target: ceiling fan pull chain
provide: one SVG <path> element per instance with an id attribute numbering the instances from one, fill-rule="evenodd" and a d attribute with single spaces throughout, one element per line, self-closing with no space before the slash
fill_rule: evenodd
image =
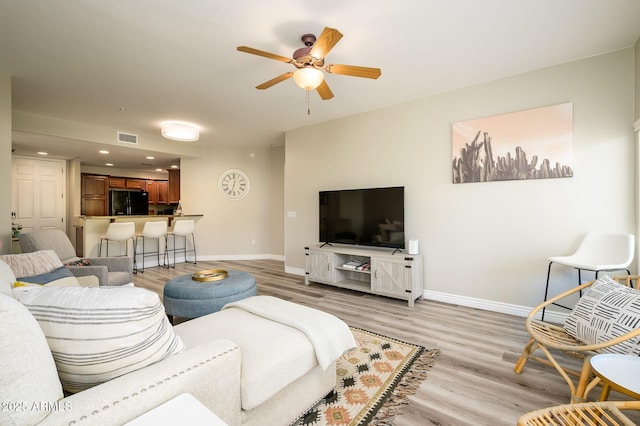
<path id="1" fill-rule="evenodd" d="M 307 114 L 310 115 L 310 90 L 305 90 L 306 94 L 306 98 L 307 108 Z"/>

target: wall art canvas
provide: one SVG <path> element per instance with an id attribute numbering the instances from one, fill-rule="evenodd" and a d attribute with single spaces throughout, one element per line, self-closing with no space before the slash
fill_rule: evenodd
<path id="1" fill-rule="evenodd" d="M 573 103 L 565 103 L 557 105 L 453 123 L 452 128 L 452 171 L 453 183 L 485 182 L 494 181 L 573 177 Z"/>

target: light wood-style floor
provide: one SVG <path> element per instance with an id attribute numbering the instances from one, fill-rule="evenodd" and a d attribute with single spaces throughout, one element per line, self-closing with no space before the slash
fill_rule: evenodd
<path id="1" fill-rule="evenodd" d="M 319 284 L 304 285 L 303 277 L 284 273 L 284 262 L 268 260 L 205 262 L 201 261 L 197 265 L 184 263 L 176 265 L 176 269 L 148 268 L 134 276 L 134 285 L 156 291 L 161 297 L 164 283 L 173 277 L 206 269 L 242 270 L 252 273 L 256 278 L 259 294 L 271 295 L 329 312 L 343 319 L 347 324 L 422 345 L 428 348 L 439 348 L 441 353 L 427 377 L 394 424 L 399 426 L 408 425 L 515 425 L 520 414 L 548 406 L 567 403 L 569 399 L 568 386 L 554 370 L 534 362 L 529 363 L 521 375 L 513 373 L 513 366 L 528 338 L 523 318 L 419 299 L 414 308 L 409 308 L 404 301 L 359 293 Z M 619 394 L 612 392 L 610 399 L 618 399 Z"/>

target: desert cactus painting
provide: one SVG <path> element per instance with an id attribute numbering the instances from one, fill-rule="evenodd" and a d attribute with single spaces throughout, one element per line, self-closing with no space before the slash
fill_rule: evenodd
<path id="1" fill-rule="evenodd" d="M 524 111 L 454 123 L 452 127 L 452 183 L 460 183 L 573 177 L 573 113 L 572 102 L 557 105 Z"/>

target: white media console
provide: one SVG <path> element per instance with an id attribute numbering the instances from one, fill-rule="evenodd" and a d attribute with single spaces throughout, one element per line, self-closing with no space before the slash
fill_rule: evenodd
<path id="1" fill-rule="evenodd" d="M 410 307 L 414 307 L 414 301 L 423 296 L 423 266 L 422 255 L 393 252 L 393 249 L 369 249 L 358 247 L 335 245 L 319 245 L 305 248 L 305 284 L 315 282 L 358 291 L 400 299 L 407 300 Z"/>

